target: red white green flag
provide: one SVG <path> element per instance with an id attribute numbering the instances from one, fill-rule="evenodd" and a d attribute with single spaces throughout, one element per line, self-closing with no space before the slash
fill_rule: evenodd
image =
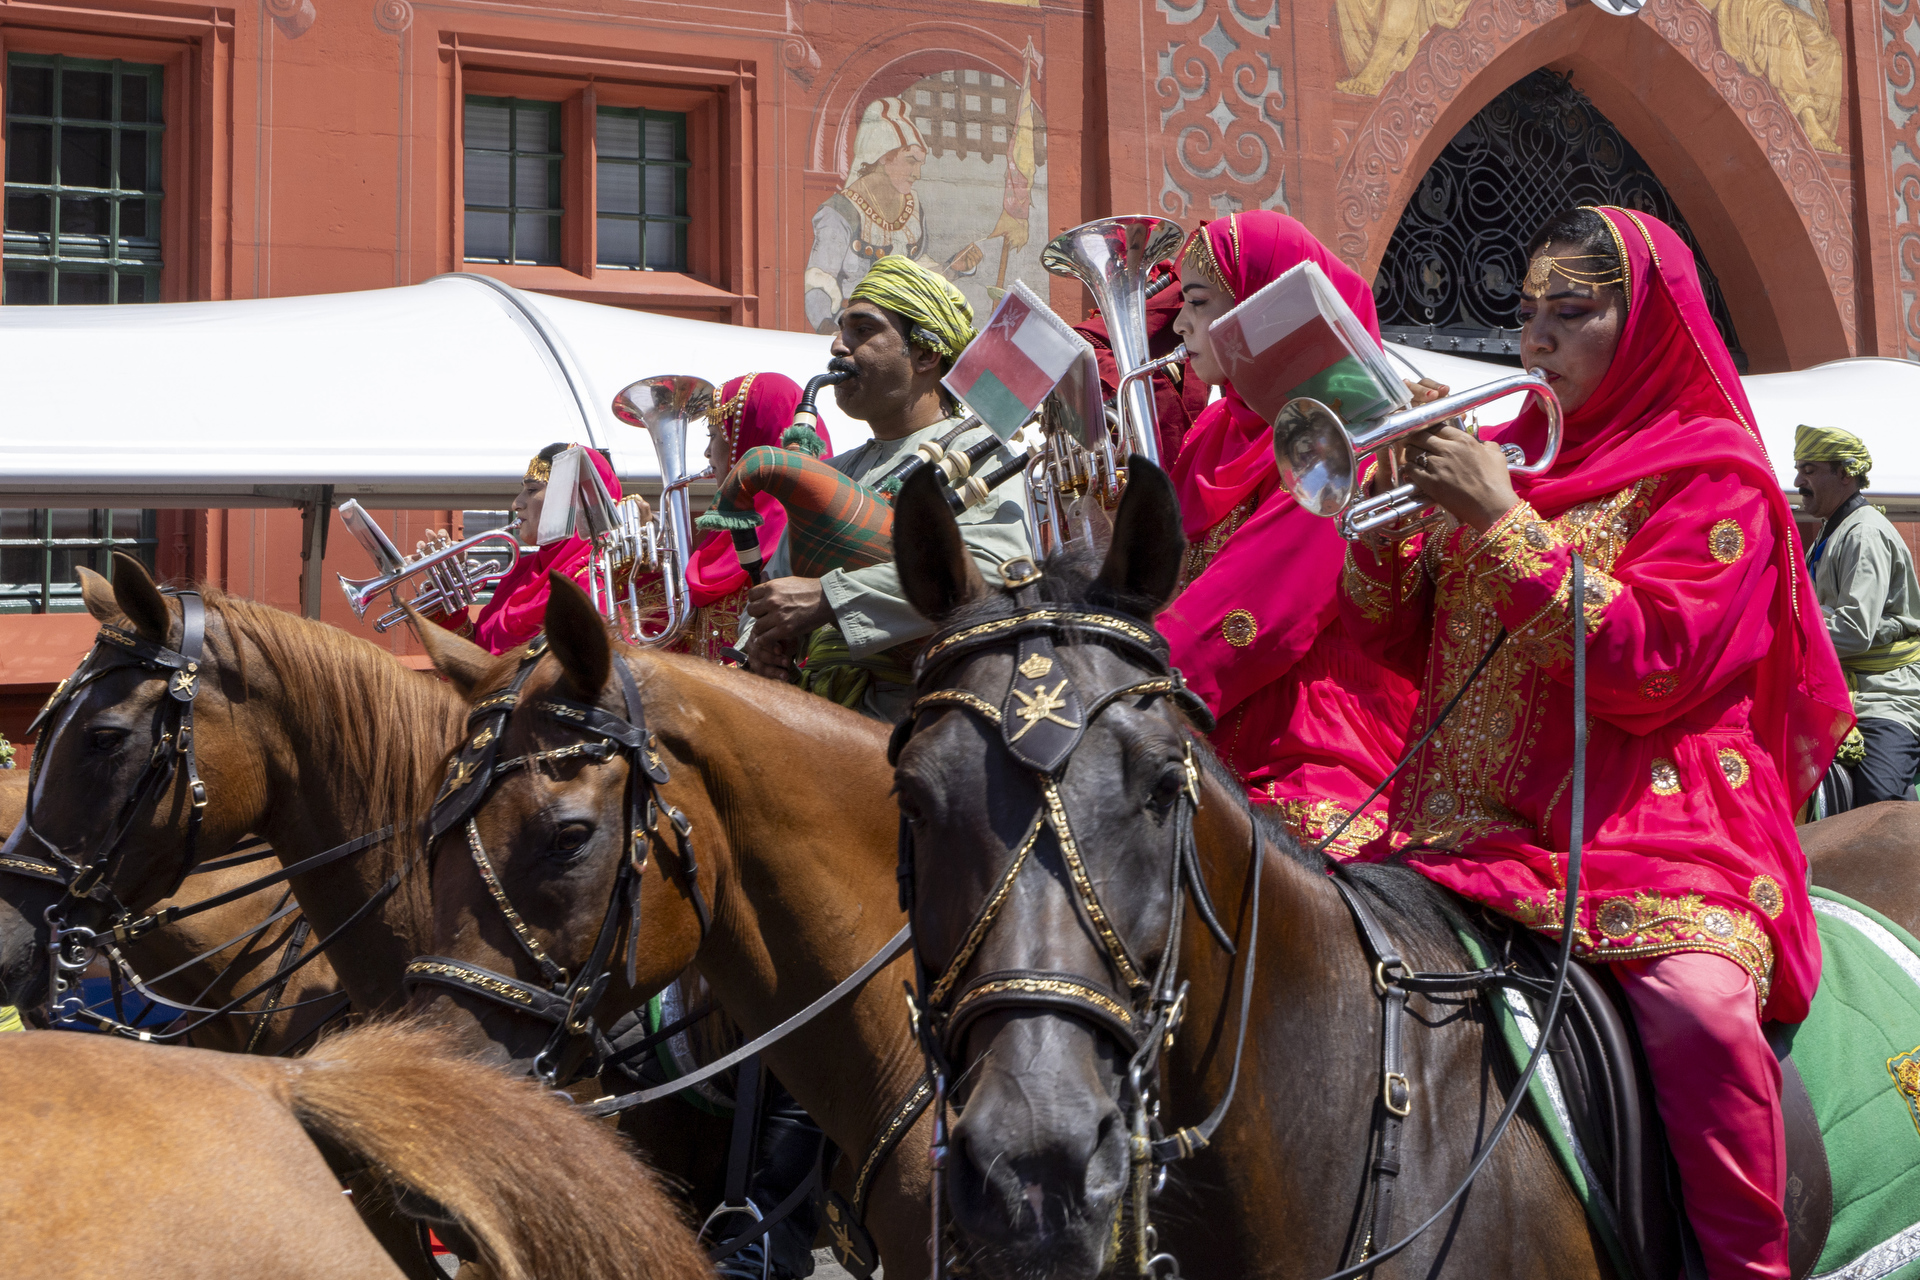
<path id="1" fill-rule="evenodd" d="M 1024 282 L 1016 281 L 997 306 L 984 330 L 961 354 L 942 382 L 1004 440 L 1016 433 L 1070 369 L 1089 344 L 1062 319 L 1050 310 Z"/>

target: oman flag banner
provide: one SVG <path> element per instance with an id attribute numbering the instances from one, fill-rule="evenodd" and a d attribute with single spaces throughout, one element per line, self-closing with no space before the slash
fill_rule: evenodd
<path id="1" fill-rule="evenodd" d="M 994 311 L 985 329 L 961 354 L 942 382 L 1003 439 L 1010 438 L 1030 417 L 1090 345 L 1036 296 L 1023 282 L 1016 280 Z"/>

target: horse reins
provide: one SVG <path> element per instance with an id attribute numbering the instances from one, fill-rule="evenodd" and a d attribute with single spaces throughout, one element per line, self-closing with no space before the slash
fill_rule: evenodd
<path id="1" fill-rule="evenodd" d="M 0 858 L 0 870 L 63 885 L 66 893 L 44 913 L 50 930 L 50 1019 L 84 1021 L 104 1031 L 149 1041 L 183 1039 L 215 1018 L 235 1014 L 258 1019 L 250 1049 L 272 1015 L 339 997 L 334 992 L 283 1006 L 277 1003 L 291 977 L 396 890 L 406 868 L 394 874 L 371 899 L 309 951 L 290 944 L 270 977 L 215 1008 L 164 1000 L 150 986 L 183 971 L 204 957 L 196 957 L 153 979 L 142 979 L 119 948 L 150 932 L 209 911 L 360 852 L 391 837 L 392 824 L 188 906 L 173 906 L 137 919 L 114 892 L 113 882 L 127 837 L 148 798 L 156 808 L 176 776 L 183 782 L 189 805 L 186 841 L 180 872 L 163 898 L 176 895 L 189 876 L 257 861 L 273 851 L 232 854 L 200 867 L 195 864 L 208 793 L 197 767 L 194 714 L 205 636 L 205 603 L 199 591 L 162 588 L 182 604 L 182 638 L 177 650 L 111 624 L 103 624 L 87 657 L 55 690 L 27 730 L 35 736 L 52 720 L 44 744 L 36 737 L 22 828 L 53 856 L 49 863 L 14 855 Z M 42 770 L 55 736 L 66 727 L 79 692 L 96 681 L 129 667 L 144 669 L 168 680 L 153 750 L 106 837 L 84 862 L 72 858 L 33 827 L 33 809 Z M 80 997 L 78 981 L 100 950 L 110 958 L 116 983 L 123 974 L 135 989 L 154 1002 L 204 1016 L 172 1031 L 154 1032 L 99 1013 Z M 282 903 L 266 920 L 202 954 L 212 955 L 260 934 L 294 909 Z M 68 924 L 68 912 L 87 902 L 107 913 L 99 927 Z M 271 990 L 267 1007 L 242 1011 L 246 1001 Z M 209 991 L 238 961 L 230 961 L 206 984 Z"/>
<path id="2" fill-rule="evenodd" d="M 1204 731 L 1213 727 L 1212 713 L 1170 664 L 1165 638 L 1133 618 L 1117 612 L 1043 604 L 1034 585 L 1042 575 L 1028 561 L 1025 574 L 1006 572 L 1017 613 L 948 630 L 933 638 L 917 664 L 916 685 L 922 692 L 890 740 L 889 761 L 895 763 L 926 712 L 953 708 L 977 716 L 997 732 L 1005 751 L 1033 777 L 1040 798 L 1024 835 L 950 958 L 936 972 L 916 948 L 915 1028 L 933 1076 L 935 1113 L 933 1210 L 934 1276 L 946 1275 L 944 1212 L 948 1082 L 956 1076 L 954 1058 L 970 1026 L 989 1011 L 1037 1009 L 1078 1019 L 1110 1039 L 1129 1056 L 1122 1105 L 1128 1125 L 1135 1271 L 1144 1276 L 1174 1260 L 1158 1252 L 1148 1213 L 1148 1195 L 1168 1165 L 1205 1148 L 1230 1108 L 1237 1086 L 1250 1008 L 1259 919 L 1258 829 L 1248 813 L 1253 878 L 1251 931 L 1241 977 L 1240 1016 L 1231 1076 L 1222 1099 L 1201 1123 L 1164 1135 L 1157 1119 L 1158 1060 L 1179 1030 L 1187 989 L 1176 981 L 1181 930 L 1187 900 L 1228 956 L 1238 953 L 1218 919 L 1199 866 L 1192 834 L 1200 784 L 1190 740 L 1186 741 L 1185 776 L 1169 811 L 1173 830 L 1166 942 L 1155 970 L 1147 975 L 1117 932 L 1089 874 L 1058 786 L 1062 773 L 1095 717 L 1127 698 L 1144 707 L 1164 697 Z M 1045 831 L 1051 833 L 1064 863 L 1076 912 L 1093 932 L 1114 982 L 1108 986 L 1071 971 L 1000 969 L 961 982 Z M 1150 676 L 1086 699 L 1058 658 L 1056 643 L 1100 645 L 1149 670 Z M 1017 649 L 1007 692 L 1000 707 L 965 689 L 929 687 L 960 659 L 1009 647 Z M 914 907 L 914 850 L 910 825 L 902 818 L 899 873 L 903 910 Z"/>

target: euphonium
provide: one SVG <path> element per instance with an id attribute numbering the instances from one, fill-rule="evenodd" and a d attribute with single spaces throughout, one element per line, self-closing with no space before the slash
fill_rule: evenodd
<path id="1" fill-rule="evenodd" d="M 626 642 L 646 646 L 670 645 L 683 631 L 692 613 L 686 577 L 693 539 L 688 487 L 693 481 L 710 476 L 710 468 L 691 475 L 686 470 L 686 433 L 691 419 L 710 420 L 718 400 L 712 383 L 687 375 L 663 375 L 638 380 L 616 395 L 612 408 L 616 418 L 648 431 L 661 471 L 662 485 L 658 511 L 650 521 L 641 521 L 639 500 L 627 497 L 617 505 L 618 527 L 606 540 L 603 566 L 608 607 L 604 610 Z M 661 573 L 666 621 L 658 632 L 646 633 L 636 582 L 643 570 Z"/>
<path id="2" fill-rule="evenodd" d="M 347 500 L 339 509 L 343 524 L 373 560 L 380 573 L 359 581 L 336 575 L 355 617 L 363 619 L 374 597 L 389 592 L 396 606 L 374 620 L 375 631 L 383 633 L 405 617 L 398 588 L 410 579 L 423 578 L 409 604 L 423 614 L 446 614 L 464 609 L 478 602 L 478 593 L 502 580 L 517 562 L 521 549 L 511 527 L 486 532 L 407 560 L 356 500 Z M 485 559 L 470 558 L 484 553 Z"/>
<path id="3" fill-rule="evenodd" d="M 1376 531 L 1391 539 L 1404 538 L 1430 522 L 1438 510 L 1413 484 L 1402 484 L 1369 498 L 1354 500 L 1360 486 L 1359 460 L 1369 453 L 1379 456 L 1391 482 L 1398 480 L 1398 446 L 1410 436 L 1473 409 L 1522 391 L 1539 398 L 1547 419 L 1547 438 L 1539 458 L 1529 464 L 1517 445 L 1502 446 L 1511 472 L 1530 476 L 1545 471 L 1556 459 L 1562 439 L 1562 409 L 1543 376 L 1530 372 L 1506 376 L 1491 383 L 1349 427 L 1324 403 L 1305 397 L 1288 401 L 1274 421 L 1274 449 L 1283 484 L 1303 507 L 1317 514 L 1338 517 L 1341 535 L 1351 540 Z"/>

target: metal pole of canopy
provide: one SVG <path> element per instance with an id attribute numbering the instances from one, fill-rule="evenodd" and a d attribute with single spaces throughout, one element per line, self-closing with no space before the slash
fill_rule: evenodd
<path id="1" fill-rule="evenodd" d="M 301 590 L 302 616 L 317 620 L 320 616 L 324 575 L 324 560 L 333 502 L 334 486 L 317 486 L 308 500 L 302 502 L 302 553 Z"/>

